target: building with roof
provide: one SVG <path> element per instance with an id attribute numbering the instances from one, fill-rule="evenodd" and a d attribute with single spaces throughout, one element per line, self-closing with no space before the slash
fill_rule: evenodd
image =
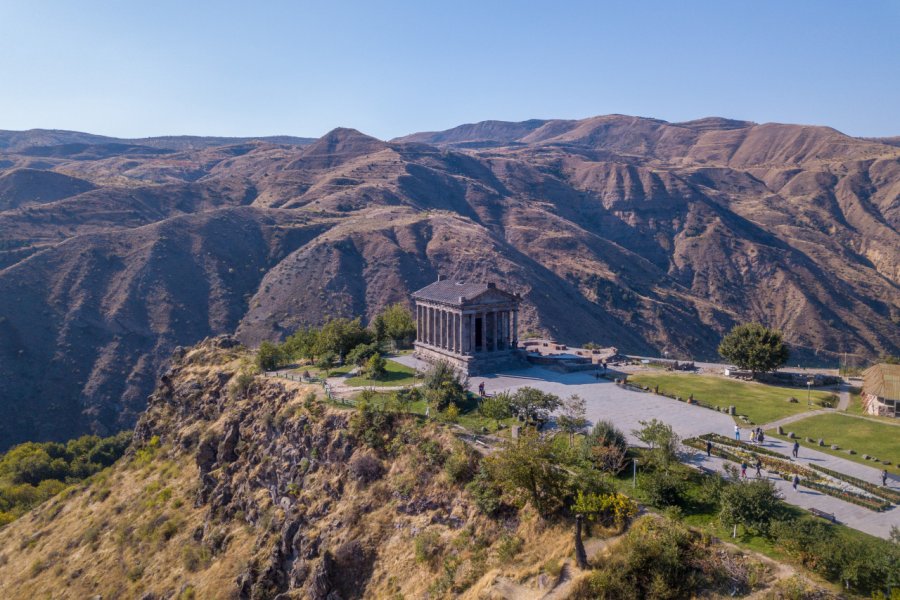
<path id="1" fill-rule="evenodd" d="M 493 282 L 481 283 L 451 280 L 439 276 L 437 281 L 413 293 L 417 331 L 414 356 L 428 362 L 446 361 L 465 374 L 472 375 L 528 366 L 524 352 L 518 348 L 518 320 L 520 296 L 497 288 Z"/>
<path id="2" fill-rule="evenodd" d="M 862 400 L 865 411 L 869 414 L 896 417 L 900 416 L 900 365 L 881 363 L 867 369 L 863 374 Z"/>

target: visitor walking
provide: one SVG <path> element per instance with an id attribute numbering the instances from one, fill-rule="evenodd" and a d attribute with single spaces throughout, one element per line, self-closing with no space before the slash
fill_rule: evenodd
<path id="1" fill-rule="evenodd" d="M 746 474 L 747 466 L 748 466 L 746 462 L 742 462 L 741 467 L 741 477 L 745 479 L 746 479 L 747 475 Z"/>
<path id="2" fill-rule="evenodd" d="M 706 443 L 706 452 L 708 457 L 711 457 L 712 444 L 711 441 L 707 440 Z"/>
<path id="3" fill-rule="evenodd" d="M 800 482 L 799 476 L 795 473 L 793 479 L 792 483 L 794 491 L 797 491 L 798 486 Z"/>
<path id="4" fill-rule="evenodd" d="M 734 428 L 735 440 L 739 441 L 740 439 L 740 427 L 737 425 L 736 424 Z"/>
<path id="5" fill-rule="evenodd" d="M 481 382 L 478 387 L 479 395 L 482 397 L 486 396 L 485 395 L 485 386 L 484 382 Z"/>
<path id="6" fill-rule="evenodd" d="M 882 482 L 882 486 L 887 486 L 887 482 L 888 474 L 886 469 L 884 469 L 881 474 Z"/>
<path id="7" fill-rule="evenodd" d="M 761 478 L 762 463 L 758 458 L 755 466 L 756 474 L 756 478 Z"/>
<path id="8" fill-rule="evenodd" d="M 760 446 L 762 446 L 764 442 L 764 432 L 763 432 L 760 427 L 758 435 L 758 442 Z"/>
<path id="9" fill-rule="evenodd" d="M 795 441 L 793 447 L 792 454 L 794 458 L 798 458 L 800 445 L 798 441 Z"/>

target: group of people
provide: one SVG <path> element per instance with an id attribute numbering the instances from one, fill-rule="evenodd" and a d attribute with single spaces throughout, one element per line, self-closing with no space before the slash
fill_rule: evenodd
<path id="1" fill-rule="evenodd" d="M 762 465 L 761 460 L 757 457 L 755 465 L 755 471 L 757 479 L 762 477 Z M 748 465 L 745 460 L 741 465 L 741 478 L 747 478 L 747 472 Z"/>
<path id="2" fill-rule="evenodd" d="M 749 442 L 757 444 L 762 445 L 765 438 L 764 433 L 760 426 L 755 428 L 751 429 Z M 741 430 L 739 425 L 735 425 L 734 429 L 735 435 L 735 440 L 740 441 L 741 439 Z"/>

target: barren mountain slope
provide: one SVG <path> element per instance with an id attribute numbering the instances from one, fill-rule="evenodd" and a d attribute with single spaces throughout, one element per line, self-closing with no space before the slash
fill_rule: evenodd
<path id="1" fill-rule="evenodd" d="M 711 359 L 721 333 L 737 321 L 756 320 L 784 329 L 798 360 L 834 361 L 843 351 L 862 359 L 900 350 L 900 147 L 846 137 L 832 129 L 709 119 L 680 124 L 615 115 L 576 121 L 487 122 L 436 134 L 416 134 L 410 142 L 382 142 L 351 129 L 338 129 L 305 147 L 254 141 L 152 152 L 84 158 L 99 149 L 26 151 L 43 157 L 0 151 L 0 181 L 27 165 L 45 180 L 68 176 L 95 188 L 47 202 L 0 209 L 0 403 L 15 410 L 16 421 L 0 425 L 0 448 L 19 440 L 69 437 L 84 430 L 107 431 L 130 425 L 170 350 L 208 335 L 236 331 L 248 345 L 285 336 L 297 326 L 340 315 L 369 318 L 388 303 L 400 301 L 440 273 L 461 278 L 491 279 L 525 295 L 523 331 L 542 331 L 573 343 L 593 341 L 636 352 Z M 7 192 L 23 198 L 33 192 L 27 186 Z M 53 137 L 57 146 L 75 142 Z"/>

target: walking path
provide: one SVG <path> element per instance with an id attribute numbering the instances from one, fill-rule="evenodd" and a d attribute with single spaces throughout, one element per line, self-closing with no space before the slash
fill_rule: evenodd
<path id="1" fill-rule="evenodd" d="M 877 485 L 881 485 L 881 468 L 872 467 L 802 446 L 800 447 L 798 458 L 792 458 L 793 443 L 779 438 L 767 437 L 762 447 L 766 449 L 780 453 L 791 460 L 803 465 L 815 465 L 837 471 Z M 894 490 L 900 491 L 900 480 L 889 477 L 887 487 Z"/>
<path id="2" fill-rule="evenodd" d="M 758 425 L 765 431 L 787 425 L 791 423 L 807 419 L 807 418 L 821 414 L 825 414 L 832 411 L 821 409 L 815 410 L 788 416 L 766 424 Z"/>
<path id="3" fill-rule="evenodd" d="M 892 526 L 900 527 L 900 507 L 894 506 L 889 510 L 882 512 L 875 512 L 863 507 L 840 500 L 817 491 L 799 486 L 795 492 L 790 482 L 778 477 L 766 475 L 767 479 L 771 480 L 786 502 L 807 509 L 814 508 L 834 515 L 839 523 L 881 538 L 889 539 Z M 707 457 L 704 453 L 688 448 L 686 454 L 682 456 L 682 462 L 725 474 L 724 466 L 730 462 L 716 457 Z M 776 449 L 766 443 L 769 449 Z M 861 465 L 855 465 L 864 468 L 868 468 Z M 892 488 L 897 489 L 895 484 Z"/>
<path id="4" fill-rule="evenodd" d="M 849 408 L 850 398 L 850 394 L 849 390 L 851 386 L 846 383 L 840 384 L 838 393 L 839 397 L 839 402 L 836 408 L 840 411 L 845 411 Z"/>
<path id="5" fill-rule="evenodd" d="M 597 380 L 592 373 L 561 373 L 534 367 L 525 370 L 470 378 L 470 389 L 475 390 L 482 381 L 488 394 L 527 386 L 534 387 L 564 398 L 576 393 L 586 401 L 588 419 L 592 424 L 604 419 L 609 420 L 624 431 L 632 444 L 639 444 L 632 431 L 641 427 L 640 422 L 656 418 L 668 423 L 681 438 L 693 437 L 712 432 L 731 437 L 734 433 L 734 420 L 726 414 L 653 394 L 630 390 L 603 379 Z M 900 527 L 900 506 L 881 513 L 805 488 L 795 492 L 788 481 L 772 479 L 786 502 L 808 509 L 815 508 L 833 514 L 840 523 L 879 537 L 888 538 L 893 525 Z M 802 447 L 798 461 L 804 464 L 815 464 L 877 484 L 881 483 L 879 469 Z M 723 472 L 724 460 L 706 457 L 690 449 L 686 462 Z M 763 446 L 790 458 L 792 448 L 787 442 L 769 437 Z M 816 411 L 797 415 L 797 419 L 806 418 L 819 413 L 836 412 L 832 409 Z M 892 480 L 888 485 L 893 489 L 900 489 L 900 483 Z M 743 429 L 742 439 L 749 439 L 748 427 Z"/>

